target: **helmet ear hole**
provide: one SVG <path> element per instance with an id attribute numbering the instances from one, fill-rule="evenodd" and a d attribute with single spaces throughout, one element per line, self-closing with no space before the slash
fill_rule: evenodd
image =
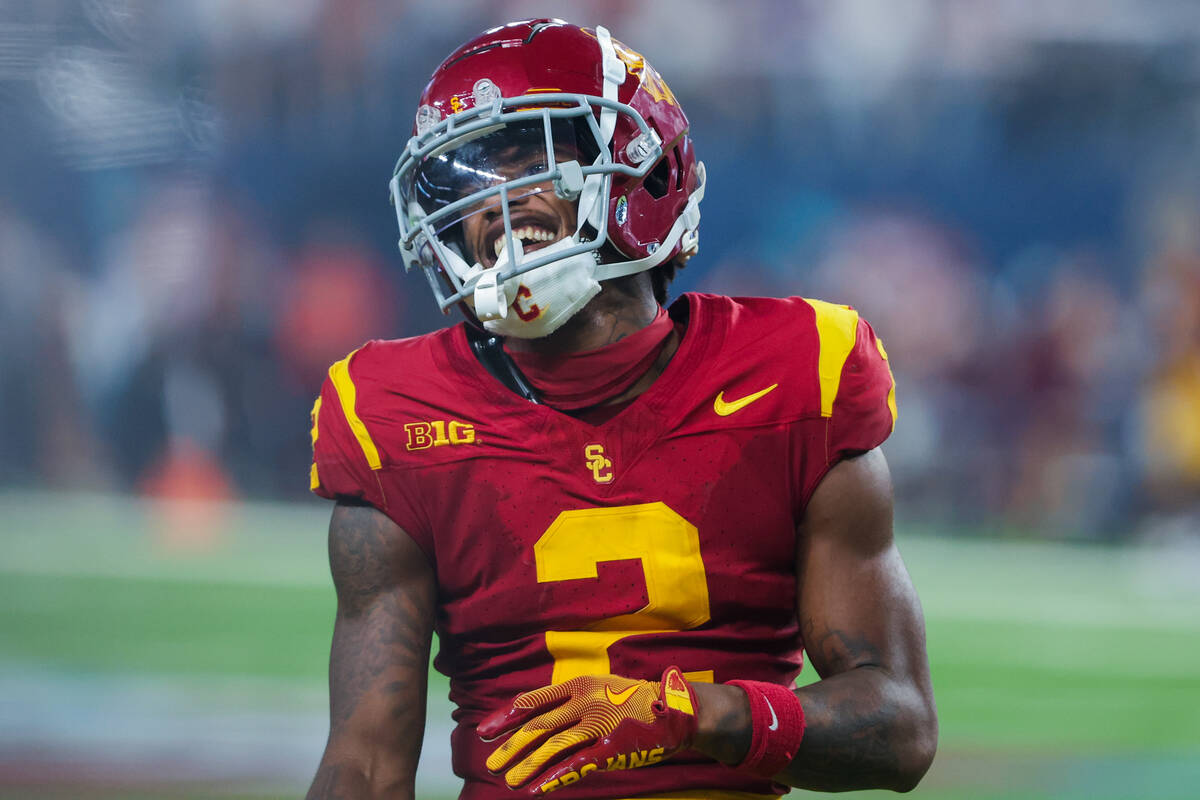
<path id="1" fill-rule="evenodd" d="M 655 199 L 660 199 L 666 195 L 670 188 L 670 165 L 667 158 L 663 156 L 644 179 L 644 185 L 648 193 Z"/>
<path id="2" fill-rule="evenodd" d="M 594 241 L 598 236 L 598 232 L 594 226 L 589 222 L 585 220 L 581 227 L 579 232 L 581 241 Z"/>

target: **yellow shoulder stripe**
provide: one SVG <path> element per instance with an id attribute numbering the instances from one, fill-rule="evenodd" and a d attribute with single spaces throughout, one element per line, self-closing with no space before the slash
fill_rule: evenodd
<path id="1" fill-rule="evenodd" d="M 318 439 L 318 421 L 322 400 L 319 394 L 315 401 L 312 409 L 310 413 L 310 418 L 312 423 L 311 434 L 311 443 L 315 446 Z"/>
<path id="2" fill-rule="evenodd" d="M 887 353 L 881 340 L 877 337 L 876 342 L 877 348 L 884 361 L 888 363 L 889 376 L 891 380 L 891 384 L 887 398 L 887 403 L 891 416 L 892 421 L 891 430 L 894 431 L 895 425 L 898 415 L 895 393 L 896 387 L 895 379 L 890 366 Z"/>
<path id="3" fill-rule="evenodd" d="M 803 298 L 814 309 L 819 341 L 818 374 L 820 386 L 821 412 L 822 417 L 831 417 L 839 388 L 843 367 L 856 343 L 859 313 L 847 306 L 833 304 L 818 300 Z"/>
<path id="4" fill-rule="evenodd" d="M 337 393 L 344 415 L 362 450 L 371 469 L 376 470 L 381 469 L 381 460 L 377 449 L 365 425 L 356 412 L 356 388 L 350 376 L 349 364 L 357 349 L 342 360 L 332 365 L 329 370 L 329 376 Z"/>
<path id="5" fill-rule="evenodd" d="M 319 394 L 313 406 L 310 416 L 312 421 L 311 436 L 311 441 L 314 448 L 318 439 L 318 421 L 321 404 L 321 398 Z M 320 481 L 317 466 L 314 460 L 311 466 L 310 475 L 310 490 L 315 490 L 320 487 Z"/>

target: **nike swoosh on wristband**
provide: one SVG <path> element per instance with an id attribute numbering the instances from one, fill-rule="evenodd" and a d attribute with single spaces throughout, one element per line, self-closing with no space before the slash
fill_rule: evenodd
<path id="1" fill-rule="evenodd" d="M 611 704 L 615 706 L 620 706 L 626 702 L 638 688 L 639 685 L 635 684 L 619 692 L 613 693 L 611 686 L 605 685 L 606 697 Z"/>
<path id="2" fill-rule="evenodd" d="M 713 409 L 719 416 L 728 416 L 738 411 L 769 393 L 777 387 L 778 382 L 764 389 L 736 400 L 725 402 L 722 390 L 714 400 Z"/>
<path id="3" fill-rule="evenodd" d="M 775 731 L 778 729 L 778 720 L 775 712 L 769 700 L 764 697 L 764 701 L 766 703 L 771 714 L 771 722 L 768 726 L 768 730 Z"/>

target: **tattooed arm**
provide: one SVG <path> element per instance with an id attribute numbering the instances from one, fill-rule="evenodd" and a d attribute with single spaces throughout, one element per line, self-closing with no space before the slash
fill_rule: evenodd
<path id="1" fill-rule="evenodd" d="M 811 499 L 799 532 L 797 556 L 797 605 L 808 658 L 822 680 L 797 690 L 807 719 L 805 733 L 795 759 L 774 779 L 792 786 L 827 791 L 879 788 L 907 791 L 915 787 L 930 766 L 936 749 L 937 721 L 926 653 L 923 613 L 905 567 L 893 543 L 891 481 L 883 453 L 875 451 L 841 462 L 828 473 Z M 729 764 L 743 759 L 750 743 L 750 708 L 743 692 L 732 687 L 696 685 L 701 712 L 698 748 Z"/>
<path id="2" fill-rule="evenodd" d="M 329 532 L 329 558 L 338 601 L 329 669 L 331 723 L 327 746 L 307 798 L 313 800 L 340 798 L 411 798 L 424 729 L 428 661 L 434 617 L 435 579 L 427 558 L 406 533 L 374 507 L 339 503 L 333 512 Z"/>
<path id="3" fill-rule="evenodd" d="M 893 541 L 891 478 L 883 454 L 876 450 L 841 463 L 826 476 L 810 501 L 800 533 L 797 562 L 798 612 L 810 662 L 823 680 L 798 690 L 808 725 L 797 756 L 781 776 L 788 783 L 827 791 L 877 787 L 905 791 L 914 788 L 932 763 L 937 741 L 937 720 L 927 658 L 923 616 L 915 590 Z"/>

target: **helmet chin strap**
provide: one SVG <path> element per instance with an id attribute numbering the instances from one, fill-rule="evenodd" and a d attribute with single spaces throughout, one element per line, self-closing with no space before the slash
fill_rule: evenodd
<path id="1" fill-rule="evenodd" d="M 597 26 L 596 33 L 601 52 L 604 79 L 603 96 L 606 100 L 617 101 L 620 87 L 626 79 L 626 67 L 617 55 L 608 29 L 602 26 Z M 609 107 L 603 107 L 600 113 L 599 127 L 603 138 L 603 146 L 606 147 L 611 143 L 616 124 L 617 112 Z"/>
<path id="2" fill-rule="evenodd" d="M 698 186 L 689 197 L 684 209 L 676 220 L 664 240 L 654 252 L 643 258 L 634 260 L 602 264 L 596 267 L 595 274 L 596 280 L 605 280 L 629 275 L 650 269 L 665 261 L 678 242 L 682 241 L 685 249 L 695 247 L 698 242 L 698 227 L 700 219 L 699 205 L 704 195 L 706 179 L 703 163 L 697 163 Z"/>
<path id="3" fill-rule="evenodd" d="M 604 78 L 603 87 L 603 96 L 605 100 L 617 101 L 620 87 L 626 79 L 625 63 L 617 56 L 610 32 L 604 26 L 596 26 L 596 33 L 601 53 L 601 64 Z M 607 213 L 607 198 L 602 190 L 609 180 L 598 175 L 589 176 L 590 185 L 585 185 L 579 207 L 581 213 L 587 208 L 586 219 L 596 231 L 603 230 L 604 217 Z M 601 151 L 609 149 L 616 128 L 617 111 L 607 106 L 600 109 L 599 128 L 602 140 Z M 596 164 L 600 162 L 601 157 L 597 156 Z"/>

